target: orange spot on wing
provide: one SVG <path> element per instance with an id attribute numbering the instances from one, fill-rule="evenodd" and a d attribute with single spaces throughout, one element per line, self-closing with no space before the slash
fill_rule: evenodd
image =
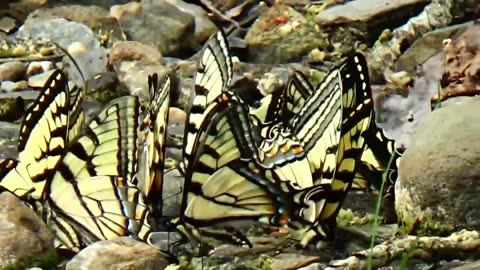
<path id="1" fill-rule="evenodd" d="M 286 144 L 288 145 L 284 145 L 281 149 L 283 153 L 285 153 L 289 151 L 291 147 L 289 146 L 291 145 Z"/>
<path id="2" fill-rule="evenodd" d="M 276 155 L 278 153 L 278 149 L 277 147 L 273 147 L 267 154 L 267 156 L 271 157 Z"/>
<path id="3" fill-rule="evenodd" d="M 303 153 L 303 148 L 301 147 L 295 147 L 293 150 L 293 151 L 295 154 L 299 154 Z"/>

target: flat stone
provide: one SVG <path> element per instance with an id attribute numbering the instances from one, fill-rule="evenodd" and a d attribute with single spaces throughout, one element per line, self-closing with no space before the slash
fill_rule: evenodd
<path id="1" fill-rule="evenodd" d="M 421 8 L 431 2 L 427 0 L 357 0 L 355 1 L 351 1 L 343 5 L 337 5 L 320 12 L 315 16 L 315 21 L 319 24 L 339 24 L 353 22 L 360 22 L 367 23 L 375 19 L 380 16 L 385 16 L 388 14 L 402 10 L 409 9 L 415 7 L 416 9 Z M 392 17 L 384 17 L 384 19 L 390 20 Z M 407 15 L 411 17 L 412 13 Z"/>

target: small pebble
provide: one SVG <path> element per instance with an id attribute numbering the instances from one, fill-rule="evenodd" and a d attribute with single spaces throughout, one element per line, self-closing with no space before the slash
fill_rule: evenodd
<path id="1" fill-rule="evenodd" d="M 119 21 L 121 21 L 121 17 L 125 14 L 137 14 L 141 12 L 142 10 L 142 3 L 133 2 L 121 5 L 116 5 L 111 7 L 110 10 L 110 15 L 115 18 Z"/>
<path id="2" fill-rule="evenodd" d="M 317 47 L 310 52 L 308 56 L 309 60 L 317 62 L 321 62 L 325 60 L 325 57 L 326 55 L 324 51 L 320 51 Z"/>
<path id="3" fill-rule="evenodd" d="M 169 121 L 174 122 L 181 123 L 185 123 L 187 117 L 185 111 L 175 107 L 170 107 L 169 110 Z"/>
<path id="4" fill-rule="evenodd" d="M 83 54 L 87 52 L 87 48 L 83 43 L 79 42 L 74 42 L 69 46 L 67 50 L 69 54 L 73 55 L 71 56 L 79 55 Z"/>
<path id="5" fill-rule="evenodd" d="M 16 85 L 16 83 L 11 81 L 2 81 L 0 85 L 0 89 L 3 91 L 9 92 L 13 91 Z"/>
<path id="6" fill-rule="evenodd" d="M 278 76 L 276 74 L 268 73 L 264 75 L 266 75 L 266 79 L 265 77 L 259 80 L 258 84 L 258 88 L 262 94 L 266 95 L 271 93 L 278 88 L 279 84 L 280 84 Z"/>
<path id="7" fill-rule="evenodd" d="M 28 65 L 27 70 L 26 72 L 28 77 L 38 74 L 42 73 L 51 69 L 54 67 L 53 63 L 49 61 L 40 61 L 36 62 L 32 62 Z"/>

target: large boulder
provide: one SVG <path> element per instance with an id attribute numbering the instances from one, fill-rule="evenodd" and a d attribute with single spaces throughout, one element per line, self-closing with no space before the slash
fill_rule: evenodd
<path id="1" fill-rule="evenodd" d="M 404 154 L 400 163 L 399 172 L 400 176 L 396 185 L 396 210 L 400 219 L 408 225 L 416 224 L 425 232 L 444 233 L 462 228 L 480 230 L 480 122 L 478 118 L 480 114 L 480 98 L 459 99 L 448 106 L 443 106 L 427 116 L 419 126 L 411 144 Z"/>

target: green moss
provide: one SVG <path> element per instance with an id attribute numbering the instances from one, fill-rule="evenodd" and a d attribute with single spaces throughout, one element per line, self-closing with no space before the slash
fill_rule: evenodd
<path id="1" fill-rule="evenodd" d="M 426 218 L 420 218 L 414 220 L 408 217 L 404 216 L 398 216 L 401 221 L 401 226 L 399 226 L 399 232 L 402 233 L 420 236 L 446 236 L 451 234 L 456 229 L 452 226 L 447 224 L 443 224 Z"/>
<path id="2" fill-rule="evenodd" d="M 24 112 L 24 101 L 20 98 L 4 98 L 0 103 L 0 121 L 7 121 L 12 122 L 16 120 L 21 118 Z"/>
<path id="3" fill-rule="evenodd" d="M 261 255 L 258 259 L 257 265 L 257 269 L 264 270 L 270 270 L 272 269 L 271 266 L 273 262 L 273 258 L 267 255 Z"/>
<path id="4" fill-rule="evenodd" d="M 360 216 L 355 214 L 351 209 L 341 209 L 338 215 L 337 216 L 337 223 L 341 226 L 345 227 L 352 226 L 364 225 L 369 224 L 373 224 L 373 223 L 375 219 L 375 215 L 373 214 L 368 214 L 364 216 Z"/>
<path id="5" fill-rule="evenodd" d="M 4 266 L 0 268 L 2 270 L 18 270 L 31 268 L 36 267 L 46 270 L 52 269 L 57 269 L 57 266 L 60 261 L 60 259 L 54 249 L 45 255 L 34 258 L 33 259 L 26 262 L 19 262 Z"/>

